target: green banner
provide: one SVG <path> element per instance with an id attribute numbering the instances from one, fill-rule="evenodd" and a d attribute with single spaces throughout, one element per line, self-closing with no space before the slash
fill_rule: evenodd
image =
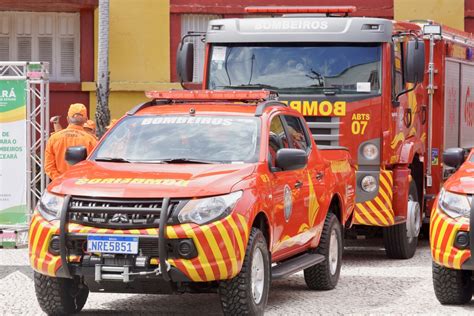
<path id="1" fill-rule="evenodd" d="M 26 80 L 0 80 L 0 225 L 24 224 L 27 220 L 26 200 L 27 194 L 26 169 L 27 154 L 26 151 Z"/>

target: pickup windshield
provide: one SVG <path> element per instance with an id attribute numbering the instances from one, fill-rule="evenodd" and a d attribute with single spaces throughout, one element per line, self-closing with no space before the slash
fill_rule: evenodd
<path id="1" fill-rule="evenodd" d="M 254 117 L 222 116 L 138 116 L 123 119 L 115 126 L 101 143 L 93 158 L 98 161 L 137 163 L 239 163 L 254 162 L 258 160 L 259 128 L 259 119 Z"/>
<path id="2" fill-rule="evenodd" d="M 381 44 L 373 44 L 323 43 L 302 45 L 293 43 L 289 44 L 232 44 L 226 45 L 216 44 L 211 47 L 208 84 L 209 89 L 268 89 L 275 90 L 282 94 L 379 94 L 381 77 Z"/>

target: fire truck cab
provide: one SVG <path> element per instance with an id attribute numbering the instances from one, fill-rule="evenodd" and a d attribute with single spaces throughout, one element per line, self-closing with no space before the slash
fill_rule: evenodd
<path id="1" fill-rule="evenodd" d="M 356 206 L 354 220 L 355 228 L 364 231 L 371 227 L 382 228 L 387 257 L 405 259 L 414 256 L 422 222 L 428 220 L 433 199 L 449 172 L 443 165 L 439 153 L 448 147 L 474 147 L 474 109 L 470 91 L 474 88 L 474 64 L 472 60 L 472 39 L 468 34 L 438 25 L 430 21 L 400 22 L 377 18 L 348 16 L 356 11 L 356 7 L 247 7 L 246 12 L 260 17 L 222 19 L 210 21 L 205 36 L 206 49 L 203 80 L 203 87 L 207 89 L 246 89 L 265 88 L 277 91 L 281 100 L 304 116 L 317 144 L 348 147 L 357 165 L 356 180 Z M 193 45 L 189 38 L 198 34 L 191 34 L 184 37 L 178 52 L 178 74 L 184 82 L 190 81 L 193 67 Z"/>

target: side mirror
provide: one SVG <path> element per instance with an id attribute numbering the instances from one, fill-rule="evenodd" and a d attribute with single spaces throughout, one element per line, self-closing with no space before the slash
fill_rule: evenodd
<path id="1" fill-rule="evenodd" d="M 193 43 L 189 42 L 185 42 L 179 45 L 177 56 L 177 74 L 181 81 L 182 82 L 191 82 L 193 78 L 194 58 L 194 47 Z"/>
<path id="2" fill-rule="evenodd" d="M 65 159 L 68 163 L 70 165 L 74 165 L 86 159 L 87 157 L 87 151 L 86 147 L 82 146 L 75 146 L 71 147 L 68 147 L 65 154 Z"/>
<path id="3" fill-rule="evenodd" d="M 410 40 L 407 44 L 406 60 L 405 65 L 405 80 L 406 82 L 415 84 L 423 82 L 424 78 L 425 58 L 425 48 L 423 40 L 414 41 L 416 40 Z"/>
<path id="4" fill-rule="evenodd" d="M 448 166 L 457 169 L 464 162 L 465 158 L 465 154 L 463 149 L 461 148 L 448 148 L 450 149 L 446 149 L 443 153 L 443 163 Z"/>
<path id="5" fill-rule="evenodd" d="M 304 150 L 298 149 L 282 148 L 277 151 L 276 155 L 275 166 L 283 170 L 293 170 L 300 169 L 306 166 L 308 159 L 307 154 Z"/>

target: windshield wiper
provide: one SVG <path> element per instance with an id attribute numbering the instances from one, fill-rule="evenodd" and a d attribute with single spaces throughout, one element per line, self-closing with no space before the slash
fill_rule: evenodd
<path id="1" fill-rule="evenodd" d="M 99 161 L 114 162 L 120 162 L 129 163 L 132 161 L 123 158 L 117 157 L 99 157 L 95 159 L 95 161 Z"/>
<path id="2" fill-rule="evenodd" d="M 168 159 L 165 159 L 159 160 L 159 162 L 164 163 L 186 163 L 205 164 L 211 164 L 218 163 L 217 161 L 203 160 L 187 158 L 172 158 Z"/>
<path id="3" fill-rule="evenodd" d="M 218 88 L 231 89 L 267 89 L 276 90 L 281 88 L 275 86 L 264 84 L 240 84 L 242 85 L 238 85 L 234 86 L 233 85 L 225 86 L 217 86 Z"/>

